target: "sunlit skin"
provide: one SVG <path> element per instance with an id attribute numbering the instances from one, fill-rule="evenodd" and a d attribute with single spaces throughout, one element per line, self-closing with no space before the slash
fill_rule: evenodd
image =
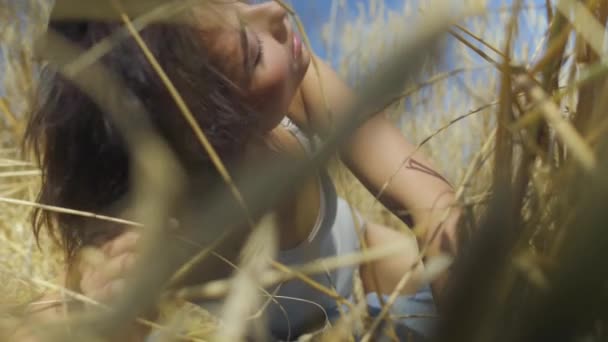
<path id="1" fill-rule="evenodd" d="M 324 97 L 333 113 L 340 113 L 354 98 L 353 92 L 330 67 L 307 50 L 296 33 L 285 10 L 273 1 L 253 5 L 232 1 L 205 9 L 202 13 L 223 22 L 226 27 L 209 48 L 224 53 L 229 62 L 226 72 L 231 80 L 242 88 L 250 105 L 264 115 L 262 125 L 267 131 L 267 141 L 281 147 L 282 151 L 304 157 L 304 152 L 296 139 L 277 124 L 286 115 L 306 130 L 324 136 L 331 133 L 332 124 L 341 117 L 328 118 Z M 403 274 L 412 268 L 414 261 L 418 259 L 419 245 L 428 245 L 427 257 L 455 253 L 455 233 L 458 211 L 453 209 L 443 223 L 445 208 L 451 206 L 454 198 L 451 186 L 435 172 L 432 166 L 420 152 L 413 153 L 413 159 L 421 166 L 400 168 L 403 160 L 415 151 L 415 146 L 407 142 L 400 131 L 380 113 L 371 118 L 356 131 L 341 151 L 342 160 L 374 195 L 383 187 L 386 180 L 394 176 L 380 201 L 396 212 L 409 209 L 414 224 L 431 227 L 418 239 L 385 226 L 368 221 L 365 239 L 367 245 L 372 248 L 401 241 L 410 246 L 399 255 L 361 266 L 361 274 L 365 289 L 370 292 L 391 293 Z M 93 265 L 85 262 L 81 265 L 82 277 L 80 284 L 84 294 L 101 301 L 106 301 L 120 291 L 138 253 L 138 233 L 128 232 L 104 244 L 100 250 L 106 261 Z M 288 248 L 298 243 L 308 235 L 319 213 L 319 184 L 313 179 L 302 187 L 296 196 L 278 208 L 282 248 Z M 418 264 L 411 275 L 412 281 L 403 289 L 402 294 L 412 293 L 419 288 L 424 266 Z M 317 61 L 325 95 L 321 93 L 320 81 L 310 64 L 313 57 Z M 442 276 L 432 284 L 436 293 L 440 293 L 446 278 Z M 252 159 L 266 147 L 251 146 Z M 383 281 L 375 286 L 373 272 Z M 440 228 L 439 234 L 434 234 Z"/>
<path id="2" fill-rule="evenodd" d="M 291 22 L 287 12 L 280 6 L 272 2 L 250 5 L 241 2 L 237 3 L 231 1 L 224 4 L 212 6 L 206 4 L 203 15 L 203 20 L 210 19 L 212 25 L 219 20 L 212 16 L 218 16 L 223 30 L 212 44 L 211 49 L 228 60 L 228 76 L 242 88 L 250 105 L 257 111 L 264 114 L 262 126 L 269 130 L 277 126 L 281 119 L 286 115 L 305 76 L 311 61 L 311 56 Z"/>

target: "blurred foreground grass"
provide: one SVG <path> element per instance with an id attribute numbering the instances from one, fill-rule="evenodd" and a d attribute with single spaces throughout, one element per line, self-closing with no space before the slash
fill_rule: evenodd
<path id="1" fill-rule="evenodd" d="M 608 10 L 608 1 L 509 2 L 499 6 L 488 6 L 483 15 L 470 18 L 451 30 L 444 62 L 439 65 L 426 65 L 420 78 L 403 89 L 404 97 L 388 107 L 388 114 L 401 128 L 410 141 L 418 143 L 456 187 L 465 210 L 463 228 L 472 234 L 466 252 L 456 265 L 455 283 L 442 328 L 444 340 L 458 341 L 517 340 L 540 340 L 551 335 L 542 323 L 544 313 L 563 323 L 570 317 L 582 326 L 573 335 L 561 334 L 566 340 L 582 337 L 600 341 L 606 338 L 604 314 L 600 307 L 605 297 L 599 286 L 592 286 L 608 279 L 588 263 L 601 263 L 606 251 L 602 202 L 607 196 L 602 149 L 608 122 L 605 112 L 608 104 L 602 96 L 606 91 L 603 38 Z M 5 98 L 0 100 L 0 261 L 0 304 L 9 309 L 45 291 L 44 281 L 52 282 L 61 271 L 61 258 L 48 242 L 41 253 L 36 247 L 29 229 L 29 205 L 7 203 L 6 199 L 34 201 L 38 184 L 36 167 L 23 160 L 19 146 L 34 67 L 31 61 L 31 46 L 21 38 L 39 32 L 40 28 L 33 24 L 27 33 L 6 29 L 2 31 Z M 338 71 L 355 86 L 361 86 L 382 57 L 392 53 L 402 37 L 391 35 L 431 9 L 407 0 L 401 13 L 390 9 L 380 0 L 369 2 L 356 19 L 334 17 L 325 30 L 328 45 L 340 52 Z M 339 184 L 339 191 L 366 216 L 402 229 L 403 225 L 377 203 L 347 171 L 335 164 L 332 171 Z M 40 3 L 30 0 L 31 22 L 43 24 L 46 11 Z M 579 274 L 580 285 L 597 291 L 572 297 L 578 290 L 570 277 Z M 3 3 L 0 7 L 0 19 L 15 18 L 14 7 Z M 596 298 L 596 305 L 584 316 L 575 301 L 586 305 Z M 183 313 L 166 315 L 183 327 Z M 458 312 L 466 308 L 471 309 L 459 317 Z"/>

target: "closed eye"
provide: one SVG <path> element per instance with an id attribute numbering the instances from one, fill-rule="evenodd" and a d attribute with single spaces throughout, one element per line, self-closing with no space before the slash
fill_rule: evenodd
<path id="1" fill-rule="evenodd" d="M 258 47 L 256 56 L 254 62 L 254 67 L 256 67 L 263 61 L 264 53 L 264 47 L 262 41 L 259 36 L 259 35 L 256 34 L 257 46 Z"/>

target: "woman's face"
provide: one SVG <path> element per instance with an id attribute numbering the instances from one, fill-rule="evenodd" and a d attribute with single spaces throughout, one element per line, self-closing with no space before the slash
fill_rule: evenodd
<path id="1" fill-rule="evenodd" d="M 256 110 L 264 114 L 262 127 L 269 130 L 275 127 L 286 114 L 296 92 L 306 72 L 310 62 L 310 55 L 292 24 L 287 12 L 276 2 L 270 1 L 254 4 L 241 1 L 227 1 L 215 6 L 208 14 L 216 15 L 223 23 L 221 33 L 214 38 L 213 49 L 226 58 L 229 78 L 245 91 L 247 101 Z"/>

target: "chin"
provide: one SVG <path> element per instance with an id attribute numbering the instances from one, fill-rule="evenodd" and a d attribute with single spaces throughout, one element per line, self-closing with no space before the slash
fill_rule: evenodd
<path id="1" fill-rule="evenodd" d="M 307 49 L 304 49 L 302 53 L 302 62 L 304 73 L 306 72 L 311 63 L 311 55 L 309 54 Z"/>
<path id="2" fill-rule="evenodd" d="M 310 67 L 311 61 L 310 55 L 306 54 L 305 56 L 303 53 L 302 57 L 297 65 L 295 72 L 295 79 L 297 79 L 297 83 L 298 87 L 304 78 L 307 72 L 309 67 Z"/>

